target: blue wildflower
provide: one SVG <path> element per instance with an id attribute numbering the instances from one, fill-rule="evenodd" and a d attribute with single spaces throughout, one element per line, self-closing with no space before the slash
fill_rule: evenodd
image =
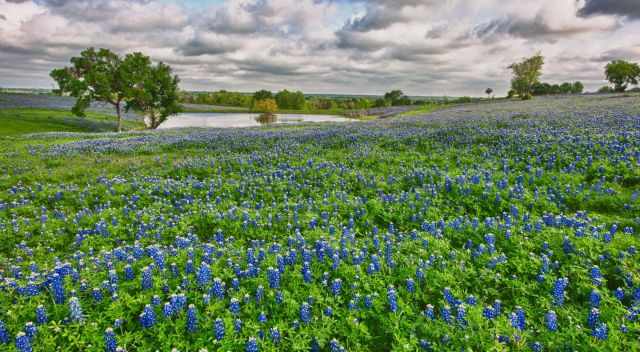
<path id="1" fill-rule="evenodd" d="M 197 332 L 198 328 L 198 323 L 197 312 L 194 304 L 190 304 L 187 310 L 187 331 L 191 333 Z"/>
<path id="2" fill-rule="evenodd" d="M 32 349 L 31 342 L 28 336 L 23 332 L 19 332 L 16 337 L 15 343 L 16 349 L 20 352 L 30 352 L 34 351 Z"/>
<path id="3" fill-rule="evenodd" d="M 259 352 L 259 349 L 257 341 L 255 337 L 250 337 L 247 341 L 245 345 L 245 352 Z"/>
<path id="4" fill-rule="evenodd" d="M 40 325 L 46 324 L 48 322 L 48 318 L 46 310 L 44 306 L 43 305 L 39 305 L 36 309 L 36 323 Z"/>
<path id="5" fill-rule="evenodd" d="M 231 298 L 230 302 L 229 309 L 232 314 L 236 316 L 240 313 L 240 304 L 239 300 L 235 298 Z"/>
<path id="6" fill-rule="evenodd" d="M 214 329 L 215 337 L 217 341 L 221 341 L 224 338 L 225 334 L 225 327 L 224 322 L 222 319 L 218 318 L 214 321 Z"/>
<path id="7" fill-rule="evenodd" d="M 605 323 L 601 323 L 599 324 L 593 328 L 592 334 L 596 339 L 601 340 L 606 340 L 608 337 L 608 328 L 606 324 Z"/>
<path id="8" fill-rule="evenodd" d="M 300 308 L 300 320 L 304 323 L 309 323 L 311 320 L 311 307 L 307 302 L 303 302 Z"/>
<path id="9" fill-rule="evenodd" d="M 80 322 L 84 321 L 84 316 L 83 311 L 78 298 L 76 297 L 72 297 L 69 301 L 70 316 L 72 321 L 76 322 Z"/>
<path id="10" fill-rule="evenodd" d="M 595 308 L 592 308 L 589 314 L 587 321 L 587 326 L 588 326 L 593 329 L 599 323 L 599 319 L 600 315 L 599 309 Z"/>
<path id="11" fill-rule="evenodd" d="M 331 287 L 331 290 L 334 296 L 336 296 L 340 295 L 342 286 L 342 280 L 338 278 L 338 279 L 333 280 Z"/>
<path id="12" fill-rule="evenodd" d="M 117 347 L 117 343 L 115 334 L 112 328 L 107 328 L 104 333 L 105 352 L 116 352 Z"/>
<path id="13" fill-rule="evenodd" d="M 269 329 L 270 333 L 270 336 L 273 344 L 277 345 L 279 344 L 281 339 L 281 335 L 277 327 L 273 327 Z"/>
<path id="14" fill-rule="evenodd" d="M 146 305 L 143 311 L 140 315 L 140 321 L 143 328 L 151 328 L 154 324 L 155 326 L 156 320 L 155 311 L 154 311 L 152 306 L 150 305 Z"/>
<path id="15" fill-rule="evenodd" d="M 548 330 L 553 332 L 557 331 L 558 328 L 557 317 L 556 313 L 551 310 L 546 313 L 545 318 L 545 323 Z"/>
<path id="16" fill-rule="evenodd" d="M 395 313 L 398 309 L 397 298 L 396 292 L 392 285 L 390 286 L 387 291 L 387 297 L 390 311 Z"/>

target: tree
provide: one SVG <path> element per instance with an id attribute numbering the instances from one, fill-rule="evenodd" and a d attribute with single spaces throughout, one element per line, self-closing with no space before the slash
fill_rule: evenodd
<path id="1" fill-rule="evenodd" d="M 72 109 L 73 113 L 78 116 L 85 116 L 85 111 L 93 101 L 108 103 L 114 106 L 117 116 L 117 128 L 119 133 L 122 129 L 122 111 L 132 109 L 142 112 L 150 120 L 151 126 L 155 128 L 168 116 L 177 112 L 178 108 L 178 76 L 172 76 L 170 67 L 161 63 L 156 66 L 152 65 L 150 58 L 140 53 L 129 54 L 122 58 L 108 49 L 99 49 L 89 48 L 81 52 L 80 56 L 70 58 L 71 66 L 52 70 L 50 74 L 58 85 L 57 93 L 70 95 L 77 98 L 76 102 Z"/>
<path id="2" fill-rule="evenodd" d="M 573 86 L 571 83 L 565 82 L 560 85 L 560 90 L 561 94 L 569 94 L 572 92 Z"/>
<path id="3" fill-rule="evenodd" d="M 92 47 L 81 52 L 80 56 L 71 58 L 72 66 L 54 70 L 49 74 L 57 83 L 60 88 L 56 91 L 60 94 L 68 94 L 78 99 L 72 109 L 73 113 L 78 116 L 85 116 L 85 111 L 90 105 L 92 101 L 99 101 L 108 103 L 114 106 L 117 114 L 117 128 L 120 132 L 122 128 L 121 115 L 127 95 L 127 91 L 133 86 L 133 78 L 123 73 L 122 59 L 116 54 L 107 49 L 101 49 L 97 51 Z"/>
<path id="4" fill-rule="evenodd" d="M 604 94 L 609 93 L 613 92 L 612 91 L 611 87 L 607 85 L 603 86 L 598 89 L 598 93 Z"/>
<path id="5" fill-rule="evenodd" d="M 614 60 L 606 65 L 605 72 L 607 80 L 613 84 L 615 92 L 623 92 L 627 89 L 628 85 L 637 85 L 640 78 L 640 66 L 636 63 L 632 63 L 622 60 Z"/>
<path id="6" fill-rule="evenodd" d="M 513 71 L 513 77 L 511 83 L 512 88 L 522 100 L 531 99 L 533 87 L 538 82 L 541 75 L 541 71 L 544 64 L 544 59 L 542 55 L 538 54 L 536 55 L 525 59 L 521 62 L 512 64 L 508 67 Z"/>
<path id="7" fill-rule="evenodd" d="M 493 89 L 491 88 L 487 88 L 485 91 L 486 95 L 487 93 L 488 98 L 491 98 L 491 94 L 493 93 Z"/>
<path id="8" fill-rule="evenodd" d="M 175 114 L 181 111 L 181 107 L 178 102 L 179 95 L 178 91 L 179 77 L 172 75 L 172 69 L 167 65 L 161 62 L 154 66 L 151 63 L 149 58 L 140 54 L 133 54 L 126 57 L 124 61 L 124 67 L 144 72 L 142 79 L 131 89 L 131 100 L 127 101 L 126 110 L 132 109 L 142 113 L 145 117 L 145 122 L 148 128 L 155 129 L 171 115 Z M 129 64 L 127 61 L 134 60 Z"/>
<path id="9" fill-rule="evenodd" d="M 573 83 L 571 91 L 572 94 L 582 94 L 584 90 L 584 86 L 581 81 L 577 81 Z"/>
<path id="10" fill-rule="evenodd" d="M 254 103 L 253 110 L 259 112 L 267 114 L 271 114 L 275 113 L 278 109 L 278 106 L 275 100 L 275 99 L 270 98 L 272 99 L 267 98 L 269 99 L 264 99 L 255 101 Z"/>

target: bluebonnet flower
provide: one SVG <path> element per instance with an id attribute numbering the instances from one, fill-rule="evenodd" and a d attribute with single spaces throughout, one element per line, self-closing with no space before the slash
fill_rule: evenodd
<path id="1" fill-rule="evenodd" d="M 543 346 L 540 342 L 536 341 L 531 344 L 531 348 L 533 352 L 542 352 L 543 350 Z"/>
<path id="2" fill-rule="evenodd" d="M 311 307 L 307 302 L 303 302 L 300 308 L 300 320 L 304 323 L 309 323 L 311 320 Z"/>
<path id="3" fill-rule="evenodd" d="M 214 321 L 214 329 L 215 337 L 217 341 L 221 341 L 224 338 L 225 334 L 225 329 L 224 322 L 222 319 L 218 318 Z"/>
<path id="4" fill-rule="evenodd" d="M 553 290 L 552 292 L 554 304 L 558 306 L 562 306 L 564 303 L 564 292 L 568 284 L 568 279 L 566 278 L 560 278 L 555 281 Z"/>
<path id="5" fill-rule="evenodd" d="M 590 302 L 592 307 L 599 308 L 601 301 L 601 296 L 599 292 L 595 290 L 592 290 L 590 294 Z"/>
<path id="6" fill-rule="evenodd" d="M 10 337 L 3 320 L 0 320 L 0 344 L 5 344 L 9 343 L 10 339 Z"/>
<path id="7" fill-rule="evenodd" d="M 623 289 L 619 287 L 614 291 L 614 293 L 615 297 L 619 300 L 622 301 L 624 298 L 625 294 Z"/>
<path id="8" fill-rule="evenodd" d="M 425 316 L 431 320 L 435 320 L 435 317 L 434 306 L 430 304 L 428 304 L 425 309 L 423 313 Z"/>
<path id="9" fill-rule="evenodd" d="M 156 316 L 152 306 L 150 305 L 146 305 L 143 311 L 140 315 L 140 321 L 143 328 L 151 328 L 156 322 Z"/>
<path id="10" fill-rule="evenodd" d="M 127 264 L 124 269 L 125 279 L 125 280 L 130 281 L 134 279 L 135 277 L 135 275 L 131 265 Z"/>
<path id="11" fill-rule="evenodd" d="M 76 322 L 80 322 L 84 321 L 84 316 L 83 311 L 78 298 L 76 297 L 72 297 L 69 301 L 70 316 L 72 321 Z"/>
<path id="12" fill-rule="evenodd" d="M 413 293 L 415 292 L 415 283 L 413 279 L 409 278 L 406 281 L 406 287 L 408 292 Z"/>
<path id="13" fill-rule="evenodd" d="M 592 334 L 596 339 L 601 340 L 606 340 L 608 337 L 608 328 L 606 324 L 605 323 L 601 323 L 596 326 L 594 326 L 592 333 Z"/>
<path id="14" fill-rule="evenodd" d="M 326 306 L 328 307 L 325 307 L 324 311 L 324 315 L 328 317 L 334 316 L 333 315 L 333 311 L 332 307 Z"/>
<path id="15" fill-rule="evenodd" d="M 283 303 L 284 300 L 283 293 L 279 290 L 275 292 L 275 301 L 278 305 L 279 304 Z"/>
<path id="16" fill-rule="evenodd" d="M 496 317 L 495 310 L 493 307 L 489 306 L 485 306 L 482 313 L 483 317 L 489 320 L 493 320 Z"/>
<path id="17" fill-rule="evenodd" d="M 30 352 L 34 351 L 32 349 L 31 342 L 28 336 L 23 332 L 19 332 L 16 336 L 15 344 L 16 348 L 19 352 Z"/>
<path id="18" fill-rule="evenodd" d="M 197 282 L 200 287 L 205 287 L 210 282 L 211 276 L 211 270 L 209 266 L 206 262 L 202 262 L 199 268 L 196 276 L 196 280 Z"/>
<path id="19" fill-rule="evenodd" d="M 517 306 L 515 312 L 511 314 L 511 326 L 521 331 L 525 330 L 526 326 L 525 313 L 523 309 L 521 307 Z"/>
<path id="20" fill-rule="evenodd" d="M 231 298 L 230 303 L 229 309 L 232 314 L 237 316 L 240 312 L 240 304 L 239 300 L 235 298 Z"/>
<path id="21" fill-rule="evenodd" d="M 390 286 L 387 291 L 387 297 L 390 311 L 395 313 L 398 310 L 396 290 L 392 287 L 394 286 Z"/>
<path id="22" fill-rule="evenodd" d="M 557 320 L 557 316 L 555 312 L 551 310 L 546 313 L 545 318 L 545 323 L 548 330 L 553 332 L 557 331 L 558 327 Z"/>
<path id="23" fill-rule="evenodd" d="M 431 351 L 432 349 L 431 343 L 425 339 L 421 339 L 419 342 L 420 348 L 423 350 L 427 351 Z"/>
<path id="24" fill-rule="evenodd" d="M 276 289 L 280 288 L 280 271 L 271 267 L 270 266 L 267 270 L 267 276 L 269 284 L 270 289 Z"/>
<path id="25" fill-rule="evenodd" d="M 153 281 L 151 268 L 148 266 L 142 271 L 141 286 L 142 290 L 149 290 L 153 288 Z"/>
<path id="26" fill-rule="evenodd" d="M 600 286 L 602 283 L 602 279 L 603 277 L 599 267 L 598 266 L 594 266 L 591 268 L 590 275 L 591 273 L 592 283 L 596 286 Z"/>
<path id="27" fill-rule="evenodd" d="M 162 311 L 163 315 L 165 318 L 169 318 L 173 316 L 175 312 L 174 306 L 169 302 L 165 302 L 164 306 L 163 304 L 163 309 Z"/>
<path id="28" fill-rule="evenodd" d="M 216 277 L 213 281 L 212 289 L 211 290 L 213 295 L 219 300 L 224 299 L 225 293 L 225 287 L 224 283 L 220 278 Z"/>
<path id="29" fill-rule="evenodd" d="M 27 322 L 25 325 L 25 329 L 24 331 L 32 342 L 35 337 L 35 336 L 37 333 L 37 329 L 36 325 L 32 322 Z"/>
<path id="30" fill-rule="evenodd" d="M 255 337 L 250 337 L 247 341 L 245 345 L 245 352 L 259 352 L 259 347 L 257 341 Z"/>
<path id="31" fill-rule="evenodd" d="M 277 345 L 279 344 L 281 339 L 281 335 L 277 327 L 273 327 L 269 329 L 271 338 L 273 344 Z"/>
<path id="32" fill-rule="evenodd" d="M 258 317 L 258 322 L 262 323 L 266 323 L 267 322 L 267 318 L 265 313 L 263 311 L 261 312 L 260 313 Z"/>
<path id="33" fill-rule="evenodd" d="M 340 279 L 334 279 L 331 286 L 331 290 L 334 296 L 336 296 L 340 295 L 342 286 L 342 280 Z"/>
<path id="34" fill-rule="evenodd" d="M 330 352 L 342 352 L 346 351 L 344 347 L 335 339 L 332 339 L 329 344 L 329 346 Z"/>
<path id="35" fill-rule="evenodd" d="M 198 328 L 198 323 L 197 312 L 194 304 L 190 304 L 187 310 L 187 331 L 191 333 L 197 332 Z"/>
<path id="36" fill-rule="evenodd" d="M 39 305 L 36 309 L 36 323 L 40 325 L 45 324 L 48 322 L 48 318 L 46 310 L 44 306 L 43 305 Z"/>
<path id="37" fill-rule="evenodd" d="M 63 280 L 61 276 L 57 273 L 52 274 L 51 283 L 51 287 L 53 292 L 54 298 L 54 302 L 57 304 L 63 304 L 65 301 L 65 293 Z"/>
<path id="38" fill-rule="evenodd" d="M 364 298 L 364 304 L 366 308 L 371 308 L 373 305 L 373 300 L 371 296 L 371 295 L 366 294 Z"/>
<path id="39" fill-rule="evenodd" d="M 502 303 L 500 300 L 496 299 L 494 302 L 493 307 L 495 314 L 496 317 L 500 315 L 501 313 Z"/>
<path id="40" fill-rule="evenodd" d="M 461 326 L 465 326 L 467 325 L 466 316 L 466 310 L 464 306 L 464 304 L 460 304 L 457 308 L 457 314 L 456 319 L 459 325 L 460 324 Z"/>
<path id="41" fill-rule="evenodd" d="M 262 285 L 259 285 L 256 290 L 255 299 L 258 304 L 263 300 L 264 294 L 264 289 Z"/>
<path id="42" fill-rule="evenodd" d="M 92 291 L 92 295 L 94 299 L 96 302 L 100 302 L 103 300 L 103 296 L 102 291 L 98 288 L 94 288 Z"/>
<path id="43" fill-rule="evenodd" d="M 112 328 L 107 328 L 104 333 L 105 352 L 116 352 L 117 347 L 117 343 L 115 334 Z"/>
<path id="44" fill-rule="evenodd" d="M 593 329 L 599 322 L 600 313 L 598 309 L 596 308 L 592 308 L 589 314 L 587 321 L 587 326 L 588 326 Z"/>
<path id="45" fill-rule="evenodd" d="M 446 323 L 450 323 L 452 318 L 451 315 L 451 308 L 447 305 L 446 305 L 442 307 L 441 310 L 440 314 L 442 318 Z"/>
<path id="46" fill-rule="evenodd" d="M 240 319 L 235 319 L 233 324 L 234 326 L 234 330 L 238 335 L 241 332 L 242 328 L 242 320 Z"/>

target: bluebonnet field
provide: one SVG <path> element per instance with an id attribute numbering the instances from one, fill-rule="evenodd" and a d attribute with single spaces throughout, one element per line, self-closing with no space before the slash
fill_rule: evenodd
<path id="1" fill-rule="evenodd" d="M 640 96 L 597 96 L 554 98 L 461 106 L 423 116 L 370 122 L 249 129 L 192 130 L 114 134 L 43 134 L 15 138 L 0 147 L 0 349 L 4 351 L 216 351 L 382 351 L 453 350 L 592 351 L 637 350 L 640 333 L 640 238 Z"/>

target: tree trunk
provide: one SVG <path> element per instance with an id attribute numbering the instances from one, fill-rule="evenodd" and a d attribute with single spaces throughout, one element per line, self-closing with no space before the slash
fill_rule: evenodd
<path id="1" fill-rule="evenodd" d="M 117 119 L 117 132 L 121 132 L 122 130 L 122 125 L 121 108 L 120 103 L 119 101 L 116 105 Z"/>

